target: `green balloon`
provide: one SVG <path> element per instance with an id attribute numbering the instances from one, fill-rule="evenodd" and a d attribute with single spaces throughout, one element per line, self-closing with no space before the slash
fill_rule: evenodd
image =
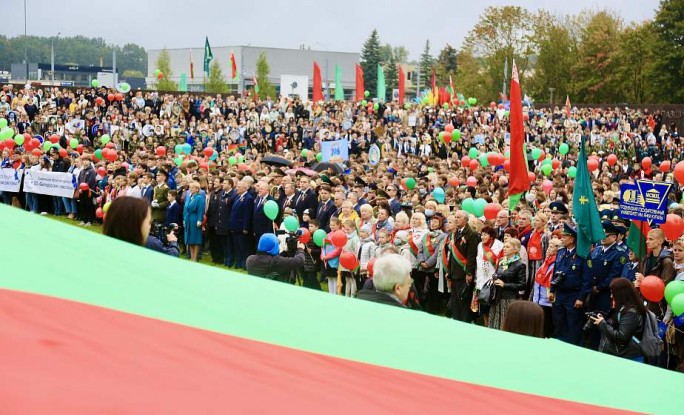
<path id="1" fill-rule="evenodd" d="M 444 109 L 448 109 L 449 108 L 449 104 L 448 103 L 444 103 L 443 106 Z"/>
<path id="2" fill-rule="evenodd" d="M 55 143 L 51 145 L 51 149 L 52 148 L 60 149 L 62 147 L 57 143 Z"/>
<path id="3" fill-rule="evenodd" d="M 363 107 L 367 106 L 368 103 L 367 100 L 365 100 L 365 99 L 361 101 L 362 106 L 365 106 Z"/>
<path id="4" fill-rule="evenodd" d="M 446 132 L 442 131 L 440 132 L 439 132 L 438 136 L 440 141 L 443 142 L 444 142 L 444 137 L 445 133 Z"/>
<path id="5" fill-rule="evenodd" d="M 568 168 L 568 175 L 569 177 L 574 179 L 575 178 L 577 173 L 577 168 L 574 166 L 572 166 Z"/>
<path id="6" fill-rule="evenodd" d="M 319 163 L 322 159 L 322 153 L 320 152 L 316 154 L 316 159 Z"/>
<path id="7" fill-rule="evenodd" d="M 153 71 L 155 77 L 158 77 L 161 72 L 159 69 L 155 69 L 154 72 Z"/>
<path id="8" fill-rule="evenodd" d="M 552 165 L 552 159 L 547 159 L 549 158 L 542 160 L 542 166 L 547 165 Z"/>
<path id="9" fill-rule="evenodd" d="M 2 139 L 4 140 L 8 138 L 12 138 L 13 134 L 14 136 L 14 131 L 13 129 L 9 127 L 5 127 L 0 130 L 0 139 Z"/>
<path id="10" fill-rule="evenodd" d="M 98 160 L 102 160 L 103 156 L 102 154 L 102 150 L 101 149 L 97 149 L 96 151 L 95 149 L 94 155 Z"/>
<path id="11" fill-rule="evenodd" d="M 25 140 L 25 136 L 24 138 L 23 134 L 17 134 L 14 138 L 15 143 L 19 146 L 23 145 L 23 144 Z"/>
<path id="12" fill-rule="evenodd" d="M 552 173 L 553 169 L 551 164 L 543 164 L 541 168 L 542 173 L 546 176 L 548 176 Z"/>
<path id="13" fill-rule="evenodd" d="M 326 236 L 326 232 L 322 229 L 319 229 L 314 232 L 313 236 L 313 240 L 316 245 L 320 247 L 324 244 L 324 241 Z"/>
<path id="14" fill-rule="evenodd" d="M 364 91 L 364 97 L 369 97 L 370 94 L 368 90 Z"/>
<path id="15" fill-rule="evenodd" d="M 479 157 L 479 161 L 482 167 L 486 167 L 489 166 L 489 163 L 487 158 L 488 154 L 486 153 L 482 153 Z M 482 215 L 477 215 L 478 217 Z"/>
<path id="16" fill-rule="evenodd" d="M 563 143 L 559 146 L 559 150 L 560 154 L 564 155 L 568 153 L 569 149 L 569 147 L 567 143 Z"/>
<path id="17" fill-rule="evenodd" d="M 233 166 L 233 165 L 237 164 L 237 158 L 234 156 L 230 156 L 228 160 L 229 161 L 229 165 Z"/>
<path id="18" fill-rule="evenodd" d="M 471 149 L 470 147 L 468 154 L 470 159 L 477 159 L 479 154 L 479 152 L 476 148 L 472 147 Z"/>
<path id="19" fill-rule="evenodd" d="M 405 110 L 406 109 L 407 110 L 411 108 L 411 104 L 407 103 L 404 105 Z"/>
<path id="20" fill-rule="evenodd" d="M 183 162 L 183 158 L 179 156 L 179 157 L 174 158 L 174 162 L 176 166 L 181 166 L 181 165 Z"/>
<path id="21" fill-rule="evenodd" d="M 414 178 L 407 178 L 406 181 L 406 186 L 408 190 L 411 190 L 415 188 L 416 184 L 416 182 Z"/>
<path id="22" fill-rule="evenodd" d="M 472 198 L 468 198 L 464 200 L 463 201 L 461 205 L 461 209 L 469 213 L 474 213 L 475 203 L 475 202 Z"/>
<path id="23" fill-rule="evenodd" d="M 105 134 L 100 138 L 102 145 L 105 145 L 110 142 L 111 139 L 109 135 L 107 134 Z"/>
<path id="24" fill-rule="evenodd" d="M 674 297 L 670 304 L 673 312 L 676 316 L 680 316 L 680 315 L 684 314 L 684 294 L 679 294 L 675 296 Z"/>
<path id="25" fill-rule="evenodd" d="M 279 209 L 278 204 L 273 200 L 268 200 L 264 205 L 263 209 L 265 216 L 271 220 L 273 220 L 277 217 Z M 298 229 L 297 228 L 296 226 L 294 230 Z"/>
<path id="26" fill-rule="evenodd" d="M 475 105 L 477 103 L 477 99 L 472 97 L 470 98 L 468 98 L 468 104 L 473 105 Z"/>
<path id="27" fill-rule="evenodd" d="M 94 88 L 100 87 L 99 86 L 99 81 L 97 79 L 93 79 L 91 82 L 91 86 Z"/>
<path id="28" fill-rule="evenodd" d="M 541 150 L 537 148 L 535 148 L 531 151 L 531 155 L 534 160 L 538 160 L 541 155 Z"/>
<path id="29" fill-rule="evenodd" d="M 434 172 L 434 168 L 432 167 L 428 167 L 428 172 L 430 173 Z"/>
<path id="30" fill-rule="evenodd" d="M 504 115 L 504 117 L 509 117 L 510 113 L 510 112 L 509 110 L 505 110 Z"/>
<path id="31" fill-rule="evenodd" d="M 42 146 L 44 151 L 48 151 L 51 148 L 52 144 L 50 141 L 47 140 L 43 142 L 43 146 Z"/>
<path id="32" fill-rule="evenodd" d="M 244 161 L 244 156 L 240 155 L 238 158 L 238 163 L 243 163 Z"/>
<path id="33" fill-rule="evenodd" d="M 181 154 L 182 152 L 182 146 L 181 144 L 177 144 L 174 148 L 175 155 L 176 154 Z"/>
<path id="34" fill-rule="evenodd" d="M 302 149 L 300 155 L 301 153 L 301 157 L 306 158 L 308 154 L 308 150 L 306 149 Z"/>
<path id="35" fill-rule="evenodd" d="M 484 214 L 484 210 L 487 204 L 487 200 L 480 198 L 479 198 L 474 201 L 473 207 L 473 211 L 472 213 L 478 218 L 483 216 Z"/>
<path id="36" fill-rule="evenodd" d="M 454 129 L 451 134 L 452 140 L 455 141 L 459 140 L 459 139 L 461 135 L 460 130 L 456 129 Z"/>
<path id="37" fill-rule="evenodd" d="M 72 138 L 69 144 L 72 149 L 76 149 L 77 148 L 79 144 L 78 139 L 74 138 Z"/>
<path id="38" fill-rule="evenodd" d="M 284 219 L 284 225 L 287 231 L 292 232 L 298 231 L 297 230 L 299 226 L 299 222 L 298 219 L 294 216 L 288 216 L 288 217 Z"/>
<path id="39" fill-rule="evenodd" d="M 5 128 L 8 126 L 8 122 L 6 118 L 0 118 L 0 129 Z"/>
<path id="40" fill-rule="evenodd" d="M 668 283 L 665 289 L 665 293 L 664 295 L 667 303 L 671 303 L 675 296 L 684 293 L 684 281 L 675 280 Z"/>
<path id="41" fill-rule="evenodd" d="M 379 108 L 379 104 L 378 103 L 374 103 L 373 108 L 376 112 Z"/>

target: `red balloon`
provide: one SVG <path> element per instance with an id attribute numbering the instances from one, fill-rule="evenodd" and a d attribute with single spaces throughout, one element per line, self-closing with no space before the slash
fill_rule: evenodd
<path id="1" fill-rule="evenodd" d="M 166 148 L 163 146 L 158 146 L 156 149 L 156 155 L 162 157 L 166 155 Z"/>
<path id="2" fill-rule="evenodd" d="M 60 138 L 59 135 L 55 134 L 52 134 L 49 138 L 50 142 L 54 144 L 58 142 Z"/>
<path id="3" fill-rule="evenodd" d="M 101 97 L 97 97 L 95 101 L 95 102 L 97 106 L 101 106 L 104 105 L 104 99 Z"/>
<path id="4" fill-rule="evenodd" d="M 107 98 L 109 102 L 112 102 L 116 99 L 115 95 L 110 93 L 110 94 L 107 95 Z"/>
<path id="5" fill-rule="evenodd" d="M 32 148 L 36 148 L 40 147 L 41 143 L 37 138 L 33 138 L 32 140 L 31 138 L 31 146 Z"/>
<path id="6" fill-rule="evenodd" d="M 650 157 L 646 157 L 642 160 L 641 164 L 643 169 L 644 168 L 646 170 L 650 169 L 650 168 L 652 165 L 652 161 Z"/>
<path id="7" fill-rule="evenodd" d="M 407 180 L 406 178 L 402 178 L 400 184 L 401 182 L 401 185 L 404 190 L 408 190 L 407 184 Z"/>
<path id="8" fill-rule="evenodd" d="M 458 178 L 457 178 L 454 176 L 453 176 L 449 178 L 448 184 L 453 187 L 458 187 L 460 184 Z"/>
<path id="9" fill-rule="evenodd" d="M 495 163 L 498 161 L 497 154 L 493 152 L 491 152 L 487 154 L 487 160 L 490 165 L 494 166 L 498 165 Z"/>
<path id="10" fill-rule="evenodd" d="M 372 278 L 374 274 L 374 270 L 375 258 L 371 258 L 367 264 L 366 268 L 367 268 L 368 275 Z"/>
<path id="11" fill-rule="evenodd" d="M 465 106 L 466 103 L 465 100 L 462 100 L 459 102 L 460 106 Z"/>
<path id="12" fill-rule="evenodd" d="M 83 145 L 81 144 L 79 144 L 76 149 L 76 150 L 78 154 L 82 154 L 83 152 Z"/>
<path id="13" fill-rule="evenodd" d="M 561 161 L 557 159 L 553 159 L 552 162 L 552 167 L 554 170 L 558 169 L 561 165 Z"/>
<path id="14" fill-rule="evenodd" d="M 358 265 L 358 260 L 355 254 L 347 251 L 342 253 L 339 258 L 339 264 L 343 267 L 349 270 L 351 270 L 355 269 Z"/>
<path id="15" fill-rule="evenodd" d="M 163 78 L 163 74 L 161 71 L 157 77 L 158 80 L 161 80 Z"/>
<path id="16" fill-rule="evenodd" d="M 530 182 L 534 182 L 536 179 L 536 177 L 534 173 L 532 172 L 528 172 L 528 178 Z"/>
<path id="17" fill-rule="evenodd" d="M 38 148 L 34 148 L 31 152 L 34 156 L 39 157 L 42 155 L 42 151 Z"/>
<path id="18" fill-rule="evenodd" d="M 660 227 L 668 240 L 673 241 L 677 240 L 684 232 L 684 220 L 679 215 L 673 214 L 668 214 L 666 218 L 666 222 L 660 225 Z"/>
<path id="19" fill-rule="evenodd" d="M 442 140 L 443 140 L 445 144 L 450 144 L 452 140 L 452 136 L 451 133 L 445 133 L 443 136 Z"/>
<path id="20" fill-rule="evenodd" d="M 101 218 L 100 219 L 104 217 L 104 212 L 102 208 L 100 207 L 98 207 L 95 213 L 97 218 Z"/>
<path id="21" fill-rule="evenodd" d="M 495 166 L 500 166 L 504 164 L 506 160 L 506 157 L 501 153 L 496 153 L 497 158 Z"/>
<path id="22" fill-rule="evenodd" d="M 478 160 L 470 160 L 469 167 L 471 171 L 473 171 L 477 170 L 480 166 L 480 164 Z"/>
<path id="23" fill-rule="evenodd" d="M 15 144 L 14 140 L 11 138 L 9 138 L 4 141 L 4 143 L 5 147 L 11 150 L 14 148 Z"/>
<path id="24" fill-rule="evenodd" d="M 346 245 L 347 241 L 347 236 L 345 232 L 341 230 L 336 230 L 338 231 L 333 232 L 330 238 L 331 241 L 333 245 L 339 248 L 342 248 Z"/>
<path id="25" fill-rule="evenodd" d="M 27 133 L 24 133 L 23 135 L 25 139 L 25 142 L 30 142 L 32 139 L 31 135 Z"/>
<path id="26" fill-rule="evenodd" d="M 599 163 L 597 160 L 593 159 L 588 159 L 587 162 L 588 169 L 591 173 L 592 172 L 598 169 L 599 165 Z"/>
<path id="27" fill-rule="evenodd" d="M 674 175 L 676 179 L 680 185 L 684 185 L 684 161 L 681 161 L 675 165 L 674 171 Z"/>
<path id="28" fill-rule="evenodd" d="M 492 220 L 496 218 L 498 213 L 502 208 L 500 204 L 496 203 L 488 203 L 485 207 L 484 211 L 484 215 L 487 220 Z"/>
<path id="29" fill-rule="evenodd" d="M 112 149 L 111 149 L 107 152 L 106 156 L 103 151 L 103 155 L 108 161 L 112 162 L 116 160 L 118 155 L 116 151 Z"/>
<path id="30" fill-rule="evenodd" d="M 466 185 L 469 187 L 476 187 L 477 185 L 477 180 L 474 176 L 470 176 L 467 178 Z"/>
<path id="31" fill-rule="evenodd" d="M 445 134 L 446 133 L 450 134 L 449 135 L 453 132 L 454 128 L 454 126 L 450 123 L 444 127 Z"/>
<path id="32" fill-rule="evenodd" d="M 123 99 L 123 95 L 121 93 L 117 93 L 115 96 L 116 100 L 118 101 L 122 101 Z"/>
<path id="33" fill-rule="evenodd" d="M 541 151 L 540 156 L 539 155 L 538 161 L 543 161 L 546 157 L 546 155 L 544 151 Z"/>
<path id="34" fill-rule="evenodd" d="M 208 163 L 205 161 L 200 161 L 199 166 L 200 168 L 208 171 Z"/>
<path id="35" fill-rule="evenodd" d="M 663 281 L 659 276 L 651 275 L 646 277 L 641 281 L 639 289 L 643 297 L 648 300 L 653 302 L 657 302 L 661 301 L 664 297 L 665 285 Z"/>
<path id="36" fill-rule="evenodd" d="M 204 155 L 207 157 L 211 157 L 213 154 L 213 148 L 209 147 L 206 147 L 203 151 Z"/>
<path id="37" fill-rule="evenodd" d="M 87 183 L 80 183 L 79 185 L 79 189 L 82 191 L 88 191 L 89 189 L 89 187 Z"/>
<path id="38" fill-rule="evenodd" d="M 67 157 L 68 154 L 66 149 L 60 147 L 59 152 L 60 157 L 64 158 Z"/>
<path id="39" fill-rule="evenodd" d="M 553 188 L 553 182 L 547 179 L 542 182 L 542 188 L 544 192 L 548 195 Z"/>
<path id="40" fill-rule="evenodd" d="M 107 171 L 105 167 L 102 166 L 97 169 L 97 174 L 102 177 L 106 176 L 107 175 Z"/>
<path id="41" fill-rule="evenodd" d="M 299 242 L 306 244 L 311 240 L 311 235 L 310 231 L 306 228 L 303 227 L 299 229 L 300 233 L 301 233 L 299 237 Z"/>
<path id="42" fill-rule="evenodd" d="M 671 162 L 667 160 L 665 161 L 664 161 L 660 164 L 659 169 L 662 173 L 666 173 L 670 171 L 671 167 Z"/>
<path id="43" fill-rule="evenodd" d="M 523 116 L 523 120 L 527 121 L 528 119 L 529 121 L 529 115 L 528 113 L 524 113 Z"/>
<path id="44" fill-rule="evenodd" d="M 503 166 L 506 171 L 510 171 L 510 160 L 508 159 L 506 159 L 503 164 Z"/>
<path id="45" fill-rule="evenodd" d="M 618 159 L 618 158 L 615 154 L 611 154 L 607 156 L 607 161 L 609 165 L 609 166 L 613 166 L 617 163 Z"/>
<path id="46" fill-rule="evenodd" d="M 469 156 L 463 156 L 461 160 L 461 167 L 463 167 L 464 168 L 469 166 L 471 160 Z"/>
<path id="47" fill-rule="evenodd" d="M 109 142 L 104 146 L 108 149 L 114 149 L 115 147 L 114 143 L 110 142 Z"/>

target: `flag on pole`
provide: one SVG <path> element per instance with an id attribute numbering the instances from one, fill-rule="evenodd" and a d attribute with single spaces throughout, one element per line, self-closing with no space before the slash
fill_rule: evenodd
<path id="1" fill-rule="evenodd" d="M 405 74 L 402 66 L 398 64 L 398 84 L 399 94 L 398 99 L 399 105 L 403 105 L 404 104 L 405 96 Z"/>
<path id="2" fill-rule="evenodd" d="M 190 49 L 190 78 L 193 79 L 194 79 L 194 65 L 193 58 L 192 49 Z"/>
<path id="3" fill-rule="evenodd" d="M 384 102 L 386 99 L 386 85 L 385 80 L 384 71 L 381 65 L 379 64 L 378 64 L 377 87 L 377 97 L 380 102 Z"/>
<path id="4" fill-rule="evenodd" d="M 355 83 L 356 85 L 355 100 L 359 101 L 364 99 L 364 85 L 363 70 L 360 64 L 356 64 L 356 81 Z"/>
<path id="5" fill-rule="evenodd" d="M 204 59 L 204 72 L 209 75 L 209 66 L 211 62 L 213 59 L 213 55 L 209 44 L 208 37 L 205 37 Z"/>
<path id="6" fill-rule="evenodd" d="M 433 100 L 432 105 L 436 105 L 437 104 L 438 90 L 436 84 L 436 74 L 434 68 L 432 72 L 431 85 Z"/>
<path id="7" fill-rule="evenodd" d="M 510 175 L 508 195 L 509 197 L 509 209 L 512 210 L 516 207 L 522 195 L 529 189 L 530 183 L 528 175 L 526 155 L 524 149 L 524 132 L 522 115 L 521 94 L 517 68 L 514 60 L 512 68 L 512 79 L 510 91 L 511 100 L 510 115 Z"/>
<path id="8" fill-rule="evenodd" d="M 256 74 L 254 74 L 253 77 L 253 87 L 254 95 L 255 99 L 258 99 L 259 95 L 259 89 L 258 80 Z"/>
<path id="9" fill-rule="evenodd" d="M 313 88 L 312 99 L 314 103 L 318 103 L 319 101 L 323 101 L 324 99 L 322 91 L 322 80 L 320 66 L 314 60 L 313 67 Z"/>
<path id="10" fill-rule="evenodd" d="M 231 51 L 230 59 L 231 63 L 231 77 L 232 79 L 236 79 L 237 75 L 237 68 L 236 59 L 233 51 Z"/>
<path id="11" fill-rule="evenodd" d="M 341 66 L 338 64 L 335 69 L 335 97 L 334 97 L 336 101 L 343 101 L 344 99 L 344 91 L 342 85 L 342 77 Z"/>
<path id="12" fill-rule="evenodd" d="M 568 118 L 570 117 L 571 113 L 571 105 L 569 97 L 569 95 L 567 95 L 566 98 L 566 104 L 565 102 L 566 110 L 566 114 Z"/>
<path id="13" fill-rule="evenodd" d="M 595 200 L 589 172 L 587 165 L 587 158 L 585 148 L 585 139 L 583 136 L 581 140 L 576 179 L 573 195 L 573 213 L 577 226 L 577 253 L 581 258 L 586 258 L 590 251 L 592 244 L 600 241 L 605 238 L 605 234 L 601 224 L 600 216 L 598 210 Z"/>
<path id="14" fill-rule="evenodd" d="M 449 76 L 449 80 L 450 86 L 451 92 L 450 90 L 451 96 L 451 100 L 453 103 L 453 100 L 456 96 L 456 91 L 453 84 L 452 76 L 450 74 Z"/>

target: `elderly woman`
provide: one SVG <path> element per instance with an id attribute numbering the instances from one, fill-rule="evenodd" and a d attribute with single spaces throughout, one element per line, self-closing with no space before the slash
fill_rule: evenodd
<path id="1" fill-rule="evenodd" d="M 525 288 L 527 270 L 525 264 L 521 261 L 520 256 L 521 242 L 515 238 L 508 238 L 504 243 L 503 249 L 504 257 L 500 260 L 495 274 L 493 278 L 496 289 L 496 299 L 490 311 L 489 326 L 491 328 L 500 329 L 505 317 L 508 306 L 516 299 L 518 292 Z"/>
<path id="2" fill-rule="evenodd" d="M 359 216 L 353 208 L 353 204 L 350 200 L 345 200 L 342 204 L 341 208 L 341 212 L 339 216 L 340 222 L 344 223 L 350 220 L 354 222 L 356 227 L 358 224 Z"/>
<path id="3" fill-rule="evenodd" d="M 365 204 L 360 207 L 359 229 L 365 225 L 368 225 L 372 229 L 374 224 L 376 220 L 373 213 L 373 207 L 369 204 Z"/>
<path id="4" fill-rule="evenodd" d="M 496 232 L 494 228 L 490 226 L 484 226 L 480 232 L 481 240 L 477 247 L 476 276 L 476 292 L 473 294 L 475 299 L 486 283 L 492 279 L 494 275 L 500 258 L 502 253 L 503 243 L 496 238 Z M 489 305 L 478 304 L 480 314 L 482 315 L 486 326 L 488 325 L 489 315 Z"/>
<path id="5" fill-rule="evenodd" d="M 192 181 L 189 186 L 188 198 L 190 199 L 183 213 L 183 218 L 185 234 L 185 242 L 188 246 L 191 260 L 197 262 L 199 257 L 199 251 L 202 244 L 202 223 L 205 210 L 205 199 L 200 191 L 200 184 L 196 181 Z"/>

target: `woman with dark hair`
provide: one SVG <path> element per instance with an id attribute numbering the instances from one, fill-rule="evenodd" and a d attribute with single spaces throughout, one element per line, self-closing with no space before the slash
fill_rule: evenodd
<path id="1" fill-rule="evenodd" d="M 499 260 L 496 272 L 493 277 L 494 283 L 492 288 L 496 290 L 496 298 L 490 310 L 489 327 L 491 328 L 500 329 L 505 317 L 508 307 L 516 298 L 519 291 L 525 288 L 527 269 L 526 265 L 521 260 L 520 254 L 521 244 L 517 238 L 507 238 L 504 243 L 503 248 L 503 257 Z"/>
<path id="2" fill-rule="evenodd" d="M 643 363 L 644 358 L 637 343 L 633 338 L 640 338 L 643 332 L 646 309 L 639 297 L 638 293 L 630 281 L 624 278 L 616 278 L 610 284 L 610 290 L 613 306 L 606 318 L 599 314 L 590 318 L 600 331 L 601 337 L 599 351 Z"/>
<path id="3" fill-rule="evenodd" d="M 478 245 L 477 251 L 476 272 L 476 290 L 474 293 L 473 305 L 477 305 L 477 308 L 484 321 L 484 325 L 488 327 L 489 309 L 489 305 L 476 303 L 478 293 L 483 289 L 485 284 L 491 280 L 495 273 L 499 260 L 502 255 L 503 243 L 496 238 L 496 230 L 490 226 L 484 226 L 480 233 L 481 241 Z"/>
<path id="4" fill-rule="evenodd" d="M 103 234 L 124 241 L 140 246 L 144 246 L 150 233 L 152 218 L 150 204 L 146 199 L 123 196 L 115 199 L 111 204 L 108 210 L 104 221 Z"/>
<path id="5" fill-rule="evenodd" d="M 544 312 L 539 305 L 528 301 L 517 300 L 510 304 L 506 313 L 502 326 L 502 330 L 508 332 L 534 337 L 544 338 L 545 324 Z"/>

